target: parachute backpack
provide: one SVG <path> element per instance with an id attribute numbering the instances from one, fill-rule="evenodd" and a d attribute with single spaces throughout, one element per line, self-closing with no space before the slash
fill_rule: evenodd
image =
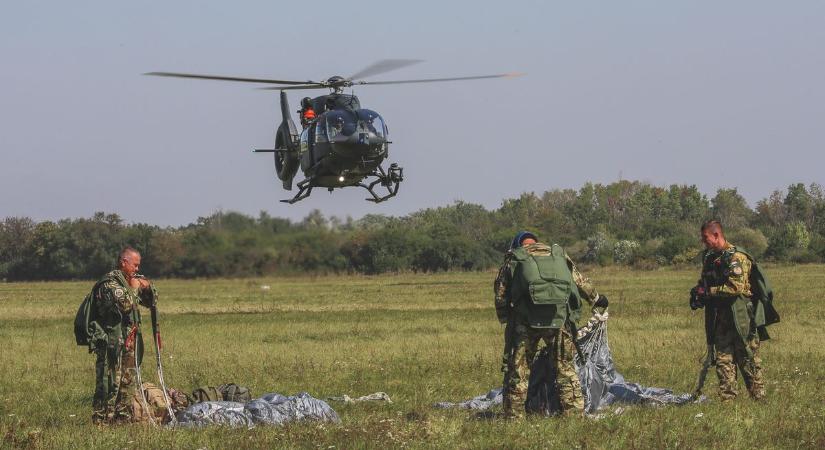
<path id="1" fill-rule="evenodd" d="M 753 320 L 761 341 L 771 339 L 766 328 L 769 325 L 780 322 L 780 317 L 773 305 L 774 295 L 771 285 L 764 273 L 755 260 L 748 252 L 736 246 L 736 251 L 743 253 L 751 261 L 752 265 L 749 281 L 752 289 Z"/>
<path id="2" fill-rule="evenodd" d="M 104 281 L 99 281 L 93 287 L 81 303 L 76 314 L 74 325 L 74 333 L 76 340 L 77 346 L 88 346 L 91 353 L 94 342 L 99 339 L 105 339 L 105 332 L 96 321 L 91 320 L 94 313 L 94 301 L 99 287 Z"/>
<path id="3" fill-rule="evenodd" d="M 531 327 L 536 328 L 561 329 L 570 321 L 575 322 L 580 308 L 580 302 L 563 249 L 554 243 L 549 254 L 531 254 L 523 246 L 513 250 L 513 259 L 515 263 L 511 290 L 516 310 L 526 317 Z"/>

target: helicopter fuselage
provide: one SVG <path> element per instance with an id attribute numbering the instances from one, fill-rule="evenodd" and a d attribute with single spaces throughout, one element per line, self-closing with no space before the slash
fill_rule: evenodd
<path id="1" fill-rule="evenodd" d="M 342 108 L 325 111 L 312 120 L 299 136 L 299 153 L 301 168 L 305 175 L 313 179 L 313 184 L 319 187 L 334 188 L 357 185 L 367 176 L 373 173 L 388 155 L 388 129 L 383 119 L 377 112 L 367 109 L 356 109 Z"/>

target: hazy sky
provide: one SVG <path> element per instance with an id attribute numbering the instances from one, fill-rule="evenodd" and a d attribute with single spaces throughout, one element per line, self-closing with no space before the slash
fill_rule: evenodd
<path id="1" fill-rule="evenodd" d="M 128 2 L 3 1 L 0 7 L 0 216 L 29 216 L 38 220 L 89 216 L 96 211 L 117 212 L 128 221 L 179 226 L 220 209 L 301 219 L 315 207 L 327 215 L 401 214 L 463 200 L 494 208 L 523 192 L 579 187 L 586 181 L 609 183 L 622 177 L 659 184 L 688 183 L 710 196 L 720 187 L 736 187 L 752 203 L 793 182 L 825 182 L 825 50 L 825 1 L 658 1 L 562 2 L 540 1 L 420 1 L 411 2 L 364 1 Z M 471 75 L 520 71 L 528 74 L 516 79 L 357 88 L 362 104 L 383 114 L 391 131 L 390 159 L 404 167 L 406 178 L 396 199 L 377 205 L 365 201 L 362 189 L 318 190 L 296 206 L 277 202 L 290 196 L 275 178 L 271 155 L 250 153 L 255 147 L 271 147 L 280 117 L 276 91 L 261 91 L 247 84 L 145 77 L 147 71 L 171 71 L 296 79 L 319 79 L 352 73 L 383 58 L 416 58 L 427 62 L 371 78 L 375 80 Z M 300 93 L 290 93 L 291 109 L 297 109 Z"/>

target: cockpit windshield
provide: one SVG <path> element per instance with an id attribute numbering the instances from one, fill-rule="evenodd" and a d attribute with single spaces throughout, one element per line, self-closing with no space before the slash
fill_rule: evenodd
<path id="1" fill-rule="evenodd" d="M 327 131 L 327 135 L 330 141 L 340 140 L 350 136 L 354 133 L 368 133 L 386 139 L 387 127 L 380 115 L 372 110 L 362 109 L 356 111 L 339 110 L 327 112 L 325 115 Z"/>
<path id="2" fill-rule="evenodd" d="M 366 109 L 357 110 L 357 115 L 359 120 L 359 124 L 362 129 L 373 133 L 380 137 L 386 137 L 386 133 L 387 131 L 386 126 L 381 116 L 377 112 Z"/>

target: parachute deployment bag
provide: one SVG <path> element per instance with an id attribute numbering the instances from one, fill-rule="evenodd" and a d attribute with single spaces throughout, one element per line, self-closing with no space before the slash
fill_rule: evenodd
<path id="1" fill-rule="evenodd" d="M 144 382 L 142 391 L 144 395 L 145 404 L 148 408 L 148 412 L 144 407 L 144 403 L 140 401 L 141 390 L 137 388 L 131 396 L 130 401 L 130 405 L 132 412 L 132 422 L 149 422 L 166 423 L 170 419 L 168 410 L 166 407 L 166 401 L 161 388 L 152 383 Z"/>
<path id="2" fill-rule="evenodd" d="M 519 248 L 514 251 L 514 258 L 517 262 L 514 272 L 514 297 L 518 302 L 518 308 L 526 317 L 531 327 L 538 328 L 563 328 L 570 314 L 569 303 L 572 293 L 572 276 L 562 248 L 554 243 L 551 254 L 530 254 L 523 248 Z"/>

